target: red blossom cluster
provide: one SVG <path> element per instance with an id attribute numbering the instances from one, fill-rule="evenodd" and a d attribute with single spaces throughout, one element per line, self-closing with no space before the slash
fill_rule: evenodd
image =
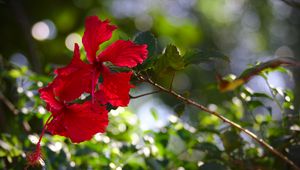
<path id="1" fill-rule="evenodd" d="M 56 76 L 53 81 L 39 91 L 41 97 L 47 104 L 46 108 L 52 113 L 44 126 L 43 131 L 37 144 L 36 151 L 28 155 L 28 160 L 29 164 L 37 164 L 41 157 L 40 142 L 45 130 L 49 131 L 51 134 L 63 136 L 70 138 L 72 142 L 77 143 L 89 140 L 97 133 L 104 132 L 108 123 L 108 112 L 105 106 L 110 105 L 116 107 L 123 106 L 127 106 L 129 102 L 129 90 L 134 86 L 130 84 L 131 72 L 114 72 L 105 66 L 105 62 L 109 62 L 115 66 L 132 68 L 141 63 L 146 59 L 148 54 L 147 45 L 137 45 L 131 41 L 119 40 L 113 43 L 104 50 L 98 54 L 100 45 L 111 38 L 113 31 L 118 27 L 111 25 L 108 20 L 102 21 L 96 16 L 91 16 L 86 19 L 85 24 L 85 30 L 82 41 L 87 57 L 88 63 L 82 61 L 80 58 L 79 46 L 75 43 L 73 59 L 70 64 L 64 67 L 55 70 Z M 85 93 L 89 93 L 92 99 L 86 100 L 80 100 L 80 96 Z"/>

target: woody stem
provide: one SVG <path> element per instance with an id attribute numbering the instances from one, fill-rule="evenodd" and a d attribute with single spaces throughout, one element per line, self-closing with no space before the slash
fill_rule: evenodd
<path id="1" fill-rule="evenodd" d="M 149 95 L 161 92 L 161 90 L 157 90 L 157 91 L 150 92 L 139 95 L 135 96 L 130 96 L 131 99 L 135 99 Z"/>
<path id="2" fill-rule="evenodd" d="M 224 122 L 229 124 L 230 126 L 235 128 L 245 133 L 246 134 L 262 146 L 266 148 L 268 150 L 274 155 L 278 157 L 285 162 L 292 166 L 294 169 L 299 170 L 300 170 L 300 168 L 292 161 L 280 152 L 274 148 L 262 139 L 260 138 L 255 134 L 247 129 L 244 128 L 240 125 L 228 119 L 220 114 L 221 113 L 215 112 L 210 110 L 204 106 L 190 99 L 186 98 L 174 91 L 170 89 L 168 89 L 152 81 L 151 79 L 143 77 L 142 75 L 136 75 L 138 78 L 144 81 L 149 83 L 157 88 L 162 91 L 172 95 L 181 100 L 189 104 L 194 106 L 203 111 L 213 115 L 217 117 L 223 121 Z"/>

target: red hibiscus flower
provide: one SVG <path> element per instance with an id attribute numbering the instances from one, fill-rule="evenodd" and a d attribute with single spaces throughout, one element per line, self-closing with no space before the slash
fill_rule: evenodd
<path id="1" fill-rule="evenodd" d="M 84 141 L 89 140 L 93 137 L 93 135 L 99 132 L 105 132 L 105 129 L 108 124 L 108 113 L 105 107 L 98 104 L 94 104 L 90 101 L 86 101 L 81 104 L 77 103 L 68 104 L 64 101 L 61 101 L 55 98 L 55 95 L 53 90 L 53 86 L 56 82 L 54 80 L 53 84 L 49 84 L 48 86 L 43 88 L 39 90 L 41 97 L 47 104 L 47 109 L 52 112 L 52 117 L 48 124 L 44 124 L 47 131 L 51 132 L 51 134 L 56 135 L 64 136 L 70 138 L 72 142 L 77 143 Z"/>
<path id="2" fill-rule="evenodd" d="M 51 134 L 56 135 L 64 136 L 70 138 L 73 143 L 79 143 L 84 141 L 89 140 L 98 132 L 104 132 L 108 124 L 108 113 L 105 107 L 98 104 L 92 104 L 91 101 L 86 101 L 81 104 L 76 103 L 70 104 L 63 101 L 57 99 L 54 93 L 53 86 L 59 82 L 54 81 L 54 82 L 43 88 L 39 90 L 40 95 L 42 99 L 46 102 L 48 110 L 52 112 L 51 116 L 47 120 L 45 124 L 36 147 L 35 151 L 27 155 L 27 158 L 29 165 L 39 164 L 42 157 L 40 145 L 41 140 L 46 130 L 50 132 Z"/>
<path id="3" fill-rule="evenodd" d="M 73 58 L 71 63 L 67 66 L 56 70 L 55 72 L 57 75 L 56 79 L 65 83 L 60 83 L 54 87 L 54 91 L 57 97 L 66 101 L 71 101 L 79 97 L 83 92 L 91 93 L 93 101 L 94 97 L 94 91 L 97 90 L 96 97 L 100 102 L 101 104 L 105 104 L 109 103 L 114 106 L 127 106 L 129 102 L 129 91 L 132 86 L 129 82 L 132 72 L 124 73 L 112 73 L 104 64 L 104 62 L 109 62 L 116 66 L 123 66 L 131 68 L 142 62 L 146 59 L 148 51 L 146 45 L 137 45 L 130 41 L 118 40 L 109 46 L 97 56 L 97 52 L 100 44 L 111 38 L 113 31 L 117 28 L 109 23 L 107 20 L 103 21 L 99 20 L 97 16 L 91 16 L 86 19 L 84 36 L 82 41 L 87 55 L 88 63 L 86 63 L 80 60 L 80 55 L 78 45 L 75 45 Z M 103 80 L 101 85 L 97 86 L 99 76 L 102 76 Z"/>
<path id="4" fill-rule="evenodd" d="M 70 138 L 72 142 L 79 143 L 91 139 L 93 135 L 99 132 L 104 132 L 108 124 L 108 112 L 105 105 L 109 103 L 114 106 L 127 106 L 129 102 L 129 90 L 133 87 L 130 83 L 132 72 L 114 73 L 105 66 L 104 62 L 109 62 L 116 66 L 123 66 L 131 68 L 144 61 L 148 54 L 146 45 L 137 45 L 130 41 L 118 40 L 112 44 L 98 55 L 97 54 L 100 44 L 110 39 L 116 27 L 110 24 L 107 20 L 103 21 L 99 20 L 95 15 L 86 19 L 84 36 L 82 41 L 87 55 L 88 63 L 83 62 L 80 58 L 79 46 L 75 43 L 73 59 L 70 64 L 65 67 L 61 68 L 55 70 L 56 77 L 49 85 L 39 90 L 40 96 L 47 104 L 46 108 L 52 113 L 46 122 L 37 144 L 36 151 L 26 156 L 30 165 L 38 163 L 41 158 L 40 142 L 46 130 L 55 135 L 64 136 Z M 81 103 L 74 103 L 74 100 L 81 96 L 84 92 L 92 94 L 92 101 L 88 100 Z M 102 76 L 102 82 L 98 85 L 98 79 Z M 94 102 L 94 96 L 96 96 L 97 102 Z"/>

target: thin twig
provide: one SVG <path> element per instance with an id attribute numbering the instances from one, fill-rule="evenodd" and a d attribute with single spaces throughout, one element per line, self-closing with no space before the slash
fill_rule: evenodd
<path id="1" fill-rule="evenodd" d="M 14 115 L 18 115 L 19 111 L 10 100 L 5 97 L 1 91 L 0 93 L 0 100 L 6 105 L 9 110 L 11 110 L 11 111 Z"/>
<path id="2" fill-rule="evenodd" d="M 249 136 L 258 143 L 262 146 L 266 148 L 268 150 L 274 155 L 278 157 L 293 167 L 294 169 L 299 170 L 300 170 L 300 169 L 297 165 L 284 155 L 280 152 L 274 148 L 262 139 L 261 139 L 255 134 L 247 129 L 244 128 L 240 125 L 230 120 L 218 113 L 210 110 L 204 106 L 192 100 L 188 99 L 184 97 L 172 90 L 170 90 L 154 82 L 150 79 L 147 79 L 145 78 L 141 75 L 137 75 L 138 78 L 147 82 L 156 87 L 162 91 L 172 95 L 181 100 L 198 108 L 201 110 L 213 115 L 217 117 L 223 121 L 223 122 L 227 123 L 231 126 L 234 127 L 243 132 Z"/>
<path id="3" fill-rule="evenodd" d="M 161 90 L 157 90 L 157 91 L 150 92 L 143 94 L 135 96 L 130 95 L 131 100 L 132 99 L 135 99 L 149 95 L 161 92 Z"/>

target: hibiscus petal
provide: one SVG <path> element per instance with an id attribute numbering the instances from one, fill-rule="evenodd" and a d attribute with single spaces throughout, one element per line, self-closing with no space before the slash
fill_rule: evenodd
<path id="1" fill-rule="evenodd" d="M 74 46 L 74 52 L 73 57 L 69 65 L 65 66 L 66 67 L 59 68 L 54 71 L 55 74 L 60 75 L 67 75 L 74 71 L 75 70 L 82 67 L 87 64 L 83 62 L 80 58 L 80 54 L 79 47 L 77 43 L 75 43 Z"/>
<path id="2" fill-rule="evenodd" d="M 126 66 L 131 68 L 144 61 L 147 57 L 148 53 L 147 49 L 147 45 L 137 45 L 130 41 L 120 40 L 118 40 L 112 44 L 101 53 L 100 54 L 97 59 L 102 62 L 106 61 L 110 61 L 112 63 L 117 66 Z"/>
<path id="3" fill-rule="evenodd" d="M 70 138 L 73 143 L 78 143 L 89 140 L 97 133 L 101 132 L 102 134 L 105 130 L 108 124 L 108 113 L 105 107 L 97 104 L 93 104 L 90 102 L 86 102 L 82 104 L 73 104 L 64 109 L 59 115 L 52 119 L 48 125 L 46 129 L 54 135 L 59 135 L 64 136 Z"/>
<path id="4" fill-rule="evenodd" d="M 56 69 L 55 72 L 57 75 L 55 79 L 54 80 L 53 84 L 55 95 L 62 101 L 71 101 L 79 97 L 82 93 L 86 92 L 90 93 L 92 91 L 92 87 L 96 87 L 94 86 L 96 85 L 92 86 L 92 83 L 96 84 L 99 75 L 99 71 L 96 71 L 93 67 L 93 66 L 84 62 L 80 59 L 80 55 L 79 48 L 77 44 L 75 44 L 73 58 L 70 64 L 62 68 Z"/>
<path id="5" fill-rule="evenodd" d="M 92 87 L 95 87 L 95 85 L 92 86 L 92 83 L 96 84 L 97 83 L 97 79 L 99 75 L 99 72 L 94 69 L 91 65 L 86 65 L 82 67 L 79 67 L 75 69 L 67 75 L 58 75 L 54 80 L 54 91 L 56 96 L 62 101 L 71 101 L 81 96 L 81 94 L 85 92 L 90 93 L 91 93 L 92 89 Z"/>
<path id="6" fill-rule="evenodd" d="M 130 100 L 129 95 L 130 88 L 134 87 L 130 84 L 130 80 L 132 73 L 133 72 L 124 73 L 126 72 L 118 73 L 112 73 L 108 71 L 110 70 L 107 70 L 102 73 L 103 78 L 103 82 L 100 86 L 99 89 L 100 90 L 95 93 L 96 99 L 100 101 L 101 104 L 105 104 L 109 103 L 114 106 L 127 106 Z"/>
<path id="7" fill-rule="evenodd" d="M 96 16 L 90 16 L 92 17 L 88 17 L 85 22 L 85 30 L 82 41 L 85 49 L 87 53 L 87 58 L 90 63 L 92 63 L 95 61 L 96 53 L 98 50 L 101 43 L 106 41 L 110 39 L 112 35 L 112 33 L 117 27 L 113 25 L 110 25 L 110 23 L 108 20 L 102 21 Z"/>
<path id="8" fill-rule="evenodd" d="M 43 99 L 47 104 L 47 109 L 52 112 L 56 112 L 60 110 L 63 106 L 62 103 L 61 103 L 56 99 L 54 94 L 53 91 L 53 86 L 54 85 L 50 84 L 49 85 L 43 88 L 39 89 L 39 91 L 41 99 Z"/>
<path id="9" fill-rule="evenodd" d="M 63 125 L 65 117 L 65 107 L 62 111 L 61 109 L 59 113 L 54 116 L 53 117 L 52 119 L 48 124 L 46 128 L 46 130 L 50 132 L 50 133 L 54 135 L 56 134 L 58 135 L 67 137 L 67 130 L 65 126 Z"/>

